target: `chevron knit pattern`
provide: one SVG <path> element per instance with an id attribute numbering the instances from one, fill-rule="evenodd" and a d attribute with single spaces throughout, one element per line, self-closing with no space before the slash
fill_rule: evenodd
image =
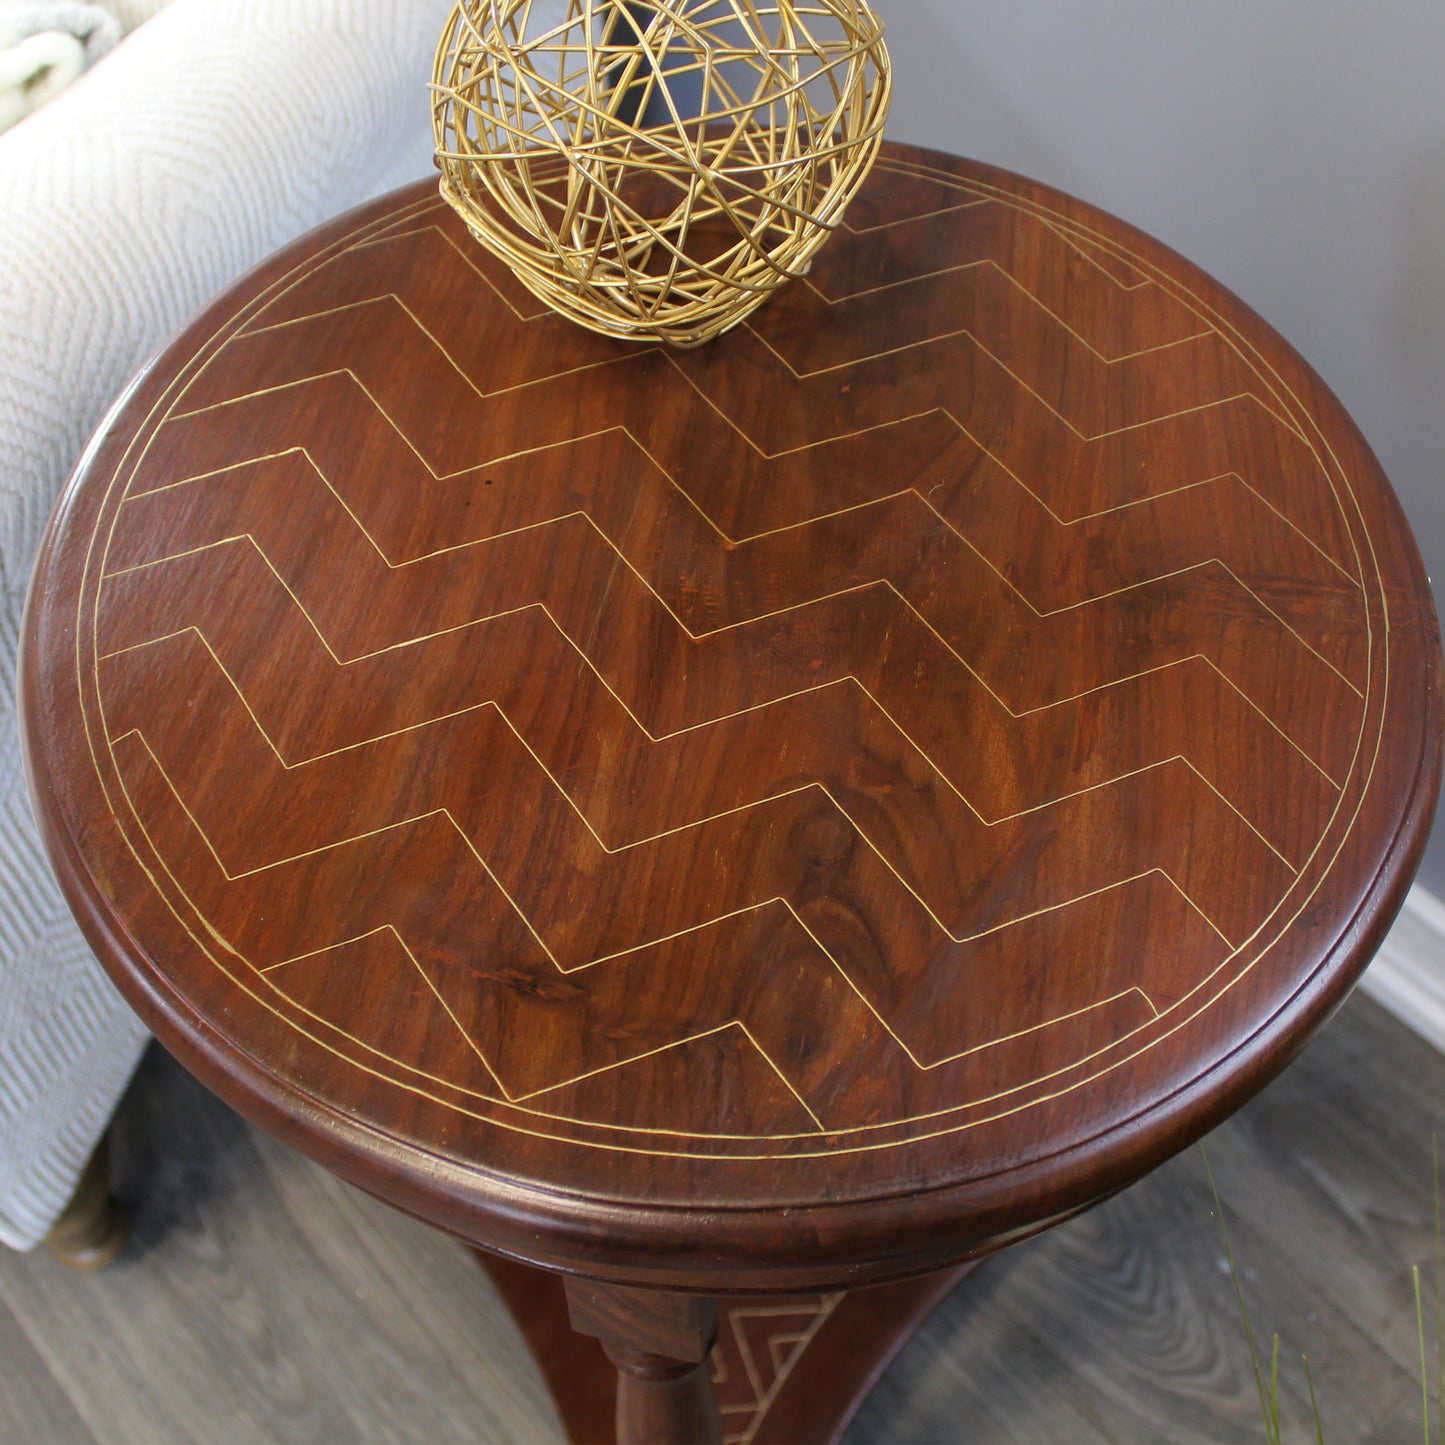
<path id="1" fill-rule="evenodd" d="M 928 1135 L 980 1100 L 1044 1096 L 1059 1072 L 1146 1032 L 1232 961 L 1292 885 L 1328 827 L 1357 748 L 1368 659 L 1361 586 L 1337 497 L 1279 396 L 1197 308 L 1064 224 L 1001 193 L 894 157 L 881 166 L 813 275 L 714 349 L 674 356 L 596 341 L 579 371 L 576 336 L 474 249 L 448 210 L 426 197 L 294 276 L 194 373 L 125 475 L 99 583 L 94 663 L 110 756 L 178 915 L 205 920 L 197 940 L 272 1008 L 360 1068 L 517 1128 L 709 1154 L 847 1148 Z M 348 980 L 363 962 L 395 1006 L 358 1012 Z M 921 222 L 950 249 L 919 274 Z M 887 354 L 859 349 L 886 314 Z M 1120 939 L 1168 940 L 1146 962 Z"/>
<path id="2" fill-rule="evenodd" d="M 64 95 L 0 138 L 0 579 L 5 587 L 0 639 L 6 676 L 14 677 L 18 621 L 41 530 L 62 482 L 112 397 L 140 365 L 208 296 L 284 242 L 340 210 L 424 172 L 429 162 L 429 117 L 425 84 L 446 4 L 344 0 L 177 0 Z M 7 840 L 0 856 L 0 1241 L 25 1248 L 44 1234 L 65 1201 L 131 1070 L 144 1035 L 91 958 L 49 876 L 29 817 L 9 690 L 0 727 L 0 782 Z"/>

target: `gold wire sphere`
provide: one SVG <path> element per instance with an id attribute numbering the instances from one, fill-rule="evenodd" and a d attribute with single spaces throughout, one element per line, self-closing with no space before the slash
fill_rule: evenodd
<path id="1" fill-rule="evenodd" d="M 457 0 L 443 32 L 434 68 L 434 124 L 442 195 L 459 212 L 478 241 L 503 260 L 535 295 L 584 326 L 617 337 L 697 346 L 737 324 L 790 277 L 804 273 L 858 189 L 877 155 L 890 98 L 890 70 L 881 21 L 863 0 Z"/>

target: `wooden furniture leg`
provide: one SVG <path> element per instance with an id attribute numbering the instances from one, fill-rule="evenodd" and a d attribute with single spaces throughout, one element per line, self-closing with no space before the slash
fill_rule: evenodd
<path id="1" fill-rule="evenodd" d="M 598 1338 L 618 1371 L 616 1427 L 618 1445 L 722 1445 L 722 1422 L 707 1363 L 717 1335 L 717 1303 L 712 1299 L 663 1291 L 628 1288 L 569 1278 L 566 1282 L 569 1313 L 574 1330 Z"/>
<path id="2" fill-rule="evenodd" d="M 107 1131 L 86 1164 L 70 1201 L 46 1238 L 45 1243 L 54 1257 L 69 1268 L 82 1271 L 98 1270 L 113 1262 L 125 1246 L 130 1232 L 130 1214 L 111 1194 L 110 1137 Z"/>
<path id="3" fill-rule="evenodd" d="M 726 1440 L 761 1445 L 835 1445 L 866 1395 L 922 1321 L 978 1262 L 972 1261 L 937 1274 L 843 1293 L 784 1296 L 731 1296 L 718 1300 L 719 1338 L 709 1362 Z M 563 1276 L 478 1249 L 473 1249 L 528 1343 L 552 1394 L 570 1445 L 616 1445 L 617 1372 L 598 1341 L 573 1329 Z"/>

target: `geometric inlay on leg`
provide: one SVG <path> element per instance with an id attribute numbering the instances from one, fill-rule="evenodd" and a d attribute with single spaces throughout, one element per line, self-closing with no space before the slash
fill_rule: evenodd
<path id="1" fill-rule="evenodd" d="M 718 1302 L 718 1332 L 708 1366 L 720 1410 L 725 1445 L 834 1445 L 879 1377 L 922 1321 L 977 1264 L 972 1262 L 933 1275 L 849 1292 L 725 1297 Z M 567 1437 L 575 1445 L 613 1445 L 618 1375 L 597 1341 L 573 1330 L 565 1286 L 560 1276 L 488 1252 L 473 1250 L 528 1343 L 557 1405 Z"/>

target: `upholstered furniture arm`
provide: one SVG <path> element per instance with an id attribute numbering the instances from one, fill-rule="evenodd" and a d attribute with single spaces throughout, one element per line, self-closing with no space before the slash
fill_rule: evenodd
<path id="1" fill-rule="evenodd" d="M 372 195 L 423 174 L 430 163 L 428 75 L 447 0 L 177 0 L 59 98 L 0 137 L 0 665 L 13 680 L 23 596 L 43 526 L 66 477 L 119 387 L 208 297 L 288 239 Z M 0 710 L 0 1081 L 0 1240 L 22 1249 L 42 1238 L 61 1209 L 123 1088 L 145 1038 L 82 942 L 52 881 L 30 819 L 16 736 L 13 693 L 6 687 Z"/>

